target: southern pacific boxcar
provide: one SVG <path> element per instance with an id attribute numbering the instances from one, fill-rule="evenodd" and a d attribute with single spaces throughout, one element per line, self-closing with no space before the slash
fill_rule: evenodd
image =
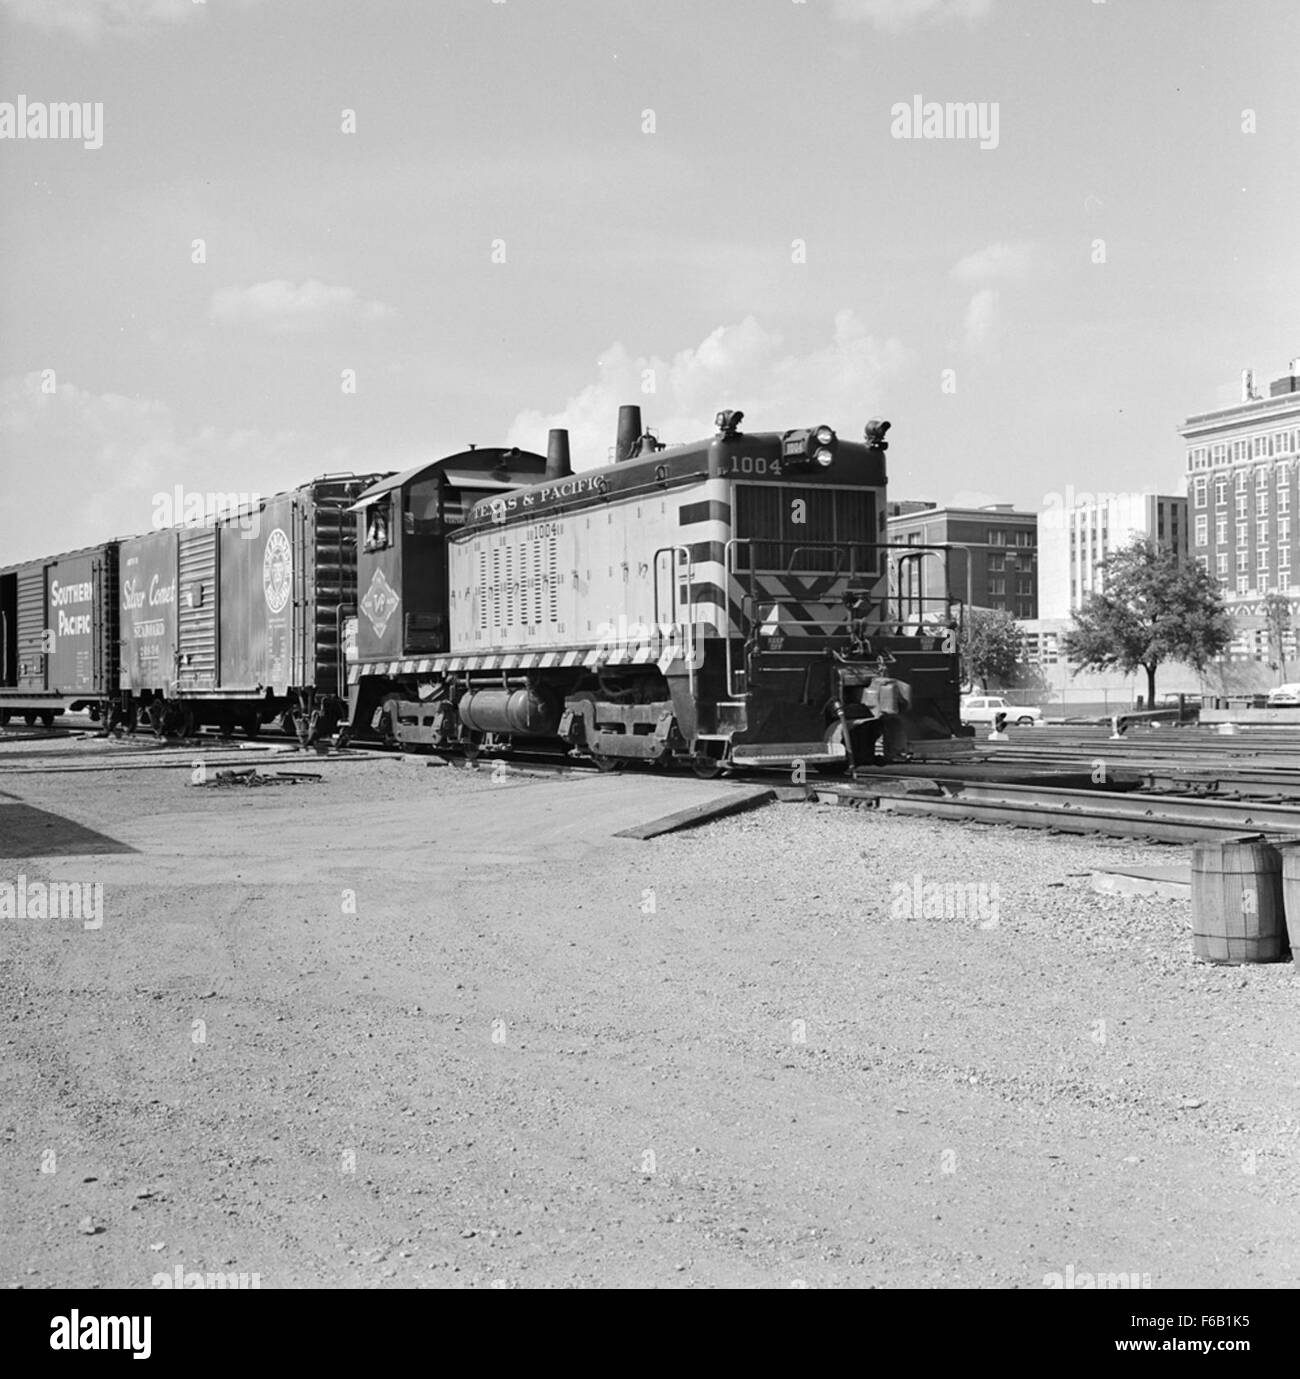
<path id="1" fill-rule="evenodd" d="M 27 723 L 51 725 L 57 715 L 86 708 L 98 718 L 117 692 L 118 667 L 117 594 L 117 543 L 105 544 L 0 569 L 0 723 L 20 714 Z"/>
<path id="2" fill-rule="evenodd" d="M 862 442 L 844 442 L 826 425 L 747 435 L 736 412 L 720 412 L 714 438 L 666 448 L 642 430 L 638 408 L 623 408 L 613 464 L 575 475 L 569 471 L 566 435 L 554 432 L 546 468 L 533 456 L 525 474 L 501 472 L 502 492 L 479 495 L 458 524 L 443 524 L 420 554 L 389 551 L 361 538 L 357 658 L 349 673 L 351 731 L 373 728 L 397 742 L 486 745 L 556 738 L 600 765 L 684 760 L 706 775 L 729 766 L 809 766 L 838 770 L 875 754 L 904 755 L 910 740 L 960 733 L 956 638 L 945 597 L 931 607 L 901 610 L 891 596 L 900 563 L 943 554 L 886 546 L 886 422 L 869 423 Z M 446 581 L 445 632 L 416 646 L 402 614 L 411 580 Z M 458 484 L 463 507 L 476 491 L 455 457 L 401 477 L 401 495 Z M 413 529 L 391 510 L 393 493 L 380 487 L 357 503 L 361 532 L 378 529 L 397 544 Z M 384 573 L 396 561 L 402 566 L 402 588 Z"/>
<path id="3" fill-rule="evenodd" d="M 120 542 L 121 709 L 130 722 L 145 714 L 159 731 L 185 735 L 204 723 L 253 734 L 277 716 L 306 741 L 333 729 L 343 705 L 342 622 L 355 597 L 356 549 L 351 503 L 383 475 L 324 477 L 236 512 L 219 514 L 205 524 L 156 531 Z"/>

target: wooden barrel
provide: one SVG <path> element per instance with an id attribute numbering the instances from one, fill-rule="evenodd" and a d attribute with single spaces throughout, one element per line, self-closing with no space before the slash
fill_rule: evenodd
<path id="1" fill-rule="evenodd" d="M 1300 839 L 1282 844 L 1277 849 L 1282 859 L 1282 883 L 1284 912 L 1292 959 L 1297 969 L 1300 970 Z"/>
<path id="2" fill-rule="evenodd" d="M 1200 960 L 1222 964 L 1261 963 L 1282 960 L 1287 948 L 1282 889 L 1282 855 L 1256 834 L 1197 843 L 1193 851 L 1191 883 L 1194 955 Z"/>

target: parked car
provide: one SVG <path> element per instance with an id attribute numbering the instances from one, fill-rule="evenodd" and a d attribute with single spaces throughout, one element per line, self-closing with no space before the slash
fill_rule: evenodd
<path id="1" fill-rule="evenodd" d="M 998 714 L 1006 714 L 1005 722 L 1025 726 L 1040 726 L 1042 721 L 1042 712 L 1040 708 L 1013 704 L 1002 697 L 988 696 L 970 696 L 962 700 L 961 713 L 962 720 L 969 724 L 992 724 Z"/>
<path id="2" fill-rule="evenodd" d="M 1300 707 L 1300 683 L 1288 683 L 1276 687 L 1267 695 L 1267 707 Z"/>

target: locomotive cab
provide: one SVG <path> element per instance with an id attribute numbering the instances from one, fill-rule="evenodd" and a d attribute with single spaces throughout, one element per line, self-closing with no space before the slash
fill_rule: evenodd
<path id="1" fill-rule="evenodd" d="M 419 661 L 449 650 L 447 562 L 446 544 L 449 534 L 461 527 L 475 502 L 536 482 L 545 472 L 546 458 L 517 448 L 471 448 L 463 452 L 412 468 L 368 488 L 351 508 L 357 523 L 357 603 L 353 615 L 349 659 L 353 663 L 416 661 L 411 670 L 419 675 Z M 391 707 L 402 698 L 390 688 L 367 703 L 361 676 L 349 674 L 349 722 L 356 725 L 361 714 L 372 715 L 387 698 Z M 385 737 L 394 733 L 395 712 L 389 712 L 388 721 L 376 724 Z"/>

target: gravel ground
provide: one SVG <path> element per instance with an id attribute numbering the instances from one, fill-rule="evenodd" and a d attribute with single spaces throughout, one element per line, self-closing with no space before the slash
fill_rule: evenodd
<path id="1" fill-rule="evenodd" d="M 599 836 L 564 850 L 529 844 L 535 820 L 581 806 L 590 779 L 428 767 L 421 760 L 317 763 L 298 757 L 288 767 L 322 772 L 320 783 L 252 790 L 195 789 L 182 760 L 168 770 L 0 776 L 0 839 L 18 801 L 50 813 L 43 845 L 5 846 L 0 877 L 104 874 L 114 918 L 93 936 L 71 923 L 3 920 L 2 1278 L 8 1286 L 144 1286 L 173 1269 L 256 1273 L 261 1286 L 1038 1286 L 1070 1265 L 1160 1287 L 1292 1285 L 1300 1262 L 1300 983 L 1290 965 L 1220 969 L 1193 964 L 1187 904 L 1092 893 L 1093 867 L 1185 861 L 1188 850 L 888 816 L 845 807 L 781 804 L 648 844 Z M 53 866 L 66 819 L 138 850 Z M 468 831 L 502 839 L 499 851 L 460 852 L 445 842 Z M 939 906 L 934 884 L 963 887 L 964 915 Z M 31 764 L 8 745 L 0 766 Z"/>

